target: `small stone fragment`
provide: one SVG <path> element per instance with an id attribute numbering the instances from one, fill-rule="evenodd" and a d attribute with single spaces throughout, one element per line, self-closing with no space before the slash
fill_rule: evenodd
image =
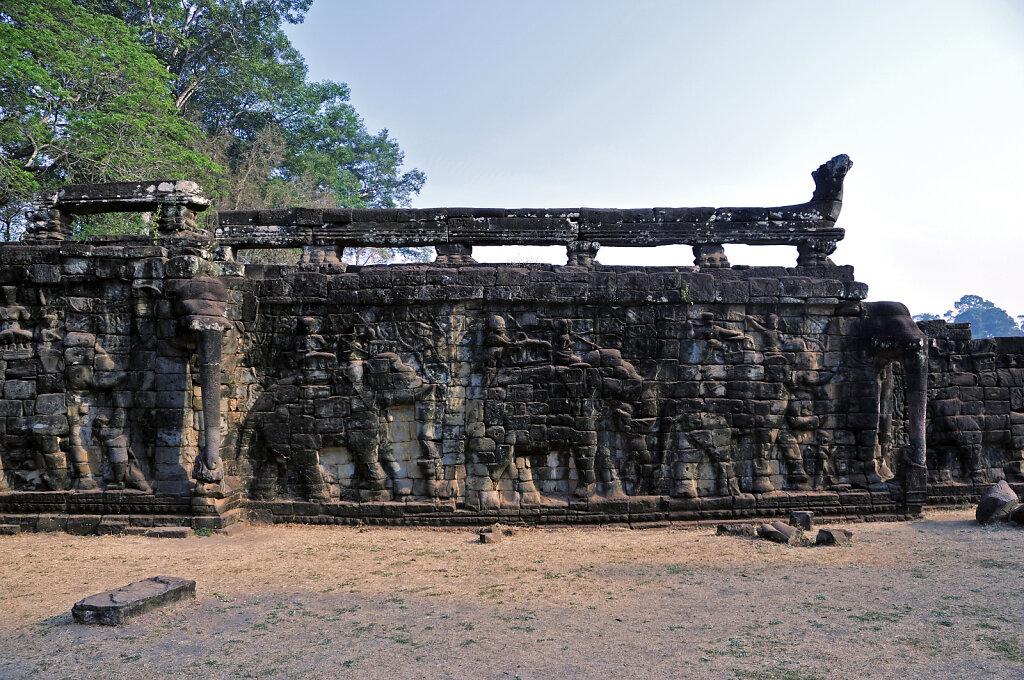
<path id="1" fill-rule="evenodd" d="M 976 521 L 980 524 L 990 524 L 1007 518 L 1010 514 L 1019 504 L 1019 498 L 1006 481 L 1002 480 L 987 491 L 978 504 L 976 511 Z"/>
<path id="2" fill-rule="evenodd" d="M 500 542 L 504 536 L 500 523 L 480 529 L 479 534 L 479 539 L 480 543 L 495 543 Z"/>
<path id="3" fill-rule="evenodd" d="M 799 544 L 802 538 L 802 530 L 785 523 L 779 521 L 775 521 L 770 524 L 764 524 L 759 527 L 757 531 L 758 536 L 774 542 L 791 545 Z"/>
<path id="4" fill-rule="evenodd" d="M 812 528 L 814 517 L 814 511 L 792 511 L 790 515 L 789 522 L 791 526 L 797 527 L 806 531 L 810 531 Z"/>
<path id="5" fill-rule="evenodd" d="M 820 528 L 816 536 L 815 542 L 820 545 L 852 545 L 852 532 L 848 530 L 839 528 Z"/>
<path id="6" fill-rule="evenodd" d="M 735 523 L 722 523 L 717 526 L 716 535 L 749 536 L 753 536 L 757 533 L 755 526 L 751 524 Z"/>
<path id="7" fill-rule="evenodd" d="M 72 609 L 74 621 L 84 624 L 121 625 L 129 618 L 151 610 L 189 597 L 195 598 L 196 581 L 173 577 L 157 576 L 132 583 L 124 587 L 90 596 L 76 603 Z"/>

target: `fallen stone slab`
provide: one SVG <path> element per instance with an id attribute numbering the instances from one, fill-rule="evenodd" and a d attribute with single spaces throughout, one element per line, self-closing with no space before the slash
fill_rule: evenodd
<path id="1" fill-rule="evenodd" d="M 132 583 L 124 587 L 90 596 L 76 603 L 71 610 L 75 621 L 84 624 L 121 625 L 129 618 L 168 604 L 187 598 L 195 598 L 196 581 L 173 577 L 157 576 Z"/>
<path id="2" fill-rule="evenodd" d="M 817 534 L 815 541 L 818 545 L 851 545 L 853 533 L 849 530 L 838 528 L 820 528 Z"/>
<path id="3" fill-rule="evenodd" d="M 125 531 L 129 535 L 138 535 L 156 538 L 188 538 L 194 535 L 194 531 L 189 527 L 172 527 L 130 527 Z"/>
<path id="4" fill-rule="evenodd" d="M 789 524 L 792 526 L 797 527 L 806 531 L 810 531 L 812 528 L 814 517 L 814 511 L 792 511 L 789 518 Z"/>
<path id="5" fill-rule="evenodd" d="M 756 528 L 753 524 L 733 523 L 722 523 L 717 526 L 716 535 L 748 536 L 751 537 L 756 535 Z"/>
<path id="6" fill-rule="evenodd" d="M 802 530 L 780 521 L 776 521 L 769 524 L 764 524 L 759 527 L 757 531 L 758 536 L 777 543 L 792 545 L 800 545 L 802 537 Z"/>
<path id="7" fill-rule="evenodd" d="M 1009 520 L 1014 523 L 1024 526 L 1024 505 L 1019 505 L 1014 511 L 1010 513 Z"/>
<path id="8" fill-rule="evenodd" d="M 1007 518 L 1010 514 L 1019 504 L 1019 499 L 1016 494 L 1006 481 L 1002 481 L 990 488 L 981 499 L 976 510 L 976 521 L 980 524 L 990 524 Z"/>

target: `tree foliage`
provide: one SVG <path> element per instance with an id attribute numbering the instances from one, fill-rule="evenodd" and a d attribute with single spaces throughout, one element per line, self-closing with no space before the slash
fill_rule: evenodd
<path id="1" fill-rule="evenodd" d="M 1024 336 L 1024 329 L 1006 311 L 978 295 L 969 294 L 963 296 L 954 303 L 954 309 L 947 311 L 943 317 L 933 314 L 922 314 L 914 316 L 914 320 L 921 321 L 944 319 L 951 323 L 971 323 L 972 337 L 978 338 L 999 337 Z"/>
<path id="2" fill-rule="evenodd" d="M 357 207 L 394 207 L 408 204 L 424 183 L 424 174 L 417 170 L 402 172 L 404 154 L 386 129 L 371 134 L 349 102 L 350 91 L 343 82 L 307 82 L 308 67 L 283 30 L 286 24 L 300 23 L 313 0 L 77 0 L 85 7 L 120 19 L 138 30 L 142 40 L 167 67 L 177 109 L 203 129 L 211 141 L 217 157 L 228 169 L 225 206 L 251 208 L 276 207 L 299 204 Z M 273 164 L 264 155 L 259 173 L 253 161 L 271 148 Z"/>
<path id="3" fill-rule="evenodd" d="M 130 180 L 163 176 L 198 180 L 214 200 L 215 209 L 286 207 L 297 205 L 363 207 L 407 206 L 426 178 L 420 170 L 403 171 L 404 153 L 387 131 L 370 132 L 349 101 L 349 87 L 336 81 L 309 82 L 306 63 L 285 34 L 284 26 L 301 22 L 313 0 L 53 0 L 43 3 L 9 0 L 0 9 L 0 219 L 20 212 L 21 204 L 35 189 L 67 183 Z"/>
<path id="4" fill-rule="evenodd" d="M 28 0 L 6 0 L 0 8 L 0 203 L 6 238 L 10 239 L 16 218 L 33 191 L 66 183 L 138 180 L 158 175 L 187 176 L 204 182 L 217 175 L 217 167 L 209 157 L 192 148 L 201 131 L 176 111 L 163 64 L 139 42 L 136 33 L 119 20 L 90 13 L 66 0 L 39 3 Z"/>

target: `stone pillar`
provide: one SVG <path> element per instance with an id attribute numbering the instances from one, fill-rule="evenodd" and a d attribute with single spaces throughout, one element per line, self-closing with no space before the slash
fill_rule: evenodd
<path id="1" fill-rule="evenodd" d="M 196 214 L 187 204 L 187 199 L 170 196 L 158 199 L 158 206 L 156 216 L 156 228 L 161 235 L 172 236 L 197 232 L 198 226 L 195 218 Z"/>
<path id="2" fill-rule="evenodd" d="M 72 215 L 60 208 L 57 199 L 57 192 L 36 192 L 31 209 L 25 214 L 29 224 L 25 236 L 24 241 L 53 240 L 65 240 L 71 237 L 71 231 Z"/>
<path id="3" fill-rule="evenodd" d="M 724 248 L 722 244 L 701 244 L 693 246 L 694 265 L 707 268 L 728 268 L 730 264 L 725 254 Z"/>
<path id="4" fill-rule="evenodd" d="M 900 361 L 905 368 L 909 449 L 902 463 L 904 499 L 906 510 L 912 514 L 919 514 L 926 498 L 927 488 L 926 442 L 925 438 L 927 385 L 927 350 L 926 337 L 913 320 L 904 304 L 893 302 L 863 303 L 864 315 L 864 330 L 870 353 L 881 362 Z"/>
<path id="5" fill-rule="evenodd" d="M 593 265 L 600 246 L 599 242 L 587 241 L 571 241 L 566 245 L 567 259 L 567 265 L 572 266 L 580 266 L 589 267 Z"/>
<path id="6" fill-rule="evenodd" d="M 797 267 L 824 266 L 833 264 L 828 256 L 835 252 L 837 246 L 837 242 L 833 240 L 823 239 L 808 239 L 797 244 L 798 254 Z"/>
<path id="7" fill-rule="evenodd" d="M 450 265 L 473 264 L 476 262 L 472 257 L 472 246 L 467 244 L 450 243 L 434 245 L 437 255 L 435 262 L 438 264 Z"/>
<path id="8" fill-rule="evenodd" d="M 299 263 L 299 267 L 303 269 L 309 269 L 314 270 L 324 267 L 345 271 L 346 265 L 339 257 L 339 248 L 335 245 L 312 245 L 303 247 L 303 251 Z"/>

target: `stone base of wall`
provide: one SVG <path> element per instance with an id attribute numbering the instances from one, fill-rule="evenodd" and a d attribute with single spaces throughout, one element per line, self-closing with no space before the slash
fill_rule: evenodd
<path id="1" fill-rule="evenodd" d="M 976 505 L 984 494 L 994 485 L 990 482 L 982 483 L 954 483 L 928 484 L 928 506 L 933 507 L 945 507 L 969 505 Z M 1018 482 L 1008 482 L 1010 486 L 1019 496 L 1024 495 L 1024 483 Z"/>
<path id="2" fill-rule="evenodd" d="M 224 500 L 111 491 L 88 494 L 65 492 L 10 492 L 0 494 L 0 525 L 19 526 L 21 531 L 64 531 L 76 535 L 142 533 L 147 529 L 176 528 L 225 531 L 241 521 L 262 524 L 473 526 L 499 522 L 538 525 L 581 525 L 622 524 L 635 528 L 712 525 L 724 521 L 756 522 L 788 517 L 792 510 L 812 510 L 818 520 L 829 522 L 910 520 L 916 516 L 906 512 L 899 498 L 886 491 L 853 490 L 834 492 L 784 492 L 690 499 L 661 496 L 638 496 L 615 500 L 600 499 L 556 501 L 543 505 L 482 510 L 466 507 L 453 501 L 353 502 L 247 501 L 237 494 Z M 950 483 L 929 485 L 928 507 L 943 507 L 976 504 L 991 484 Z M 1024 482 L 1010 485 L 1020 495 L 1024 496 Z"/>
<path id="3" fill-rule="evenodd" d="M 247 505 L 250 521 L 257 523 L 293 523 L 335 525 L 401 525 L 468 526 L 507 522 L 541 525 L 626 524 L 634 528 L 681 523 L 685 524 L 764 520 L 788 517 L 792 510 L 811 510 L 819 517 L 835 521 L 900 520 L 913 518 L 889 492 L 858 491 L 844 492 L 776 492 L 771 494 L 689 499 L 682 499 L 663 496 L 636 496 L 618 500 L 597 499 L 561 502 L 542 505 L 483 510 L 459 506 L 452 502 L 342 502 L 320 503 L 286 501 L 264 502 L 250 501 Z"/>
<path id="4" fill-rule="evenodd" d="M 245 510 L 239 493 L 224 499 L 194 498 L 124 491 L 107 491 L 92 493 L 64 492 L 12 492 L 0 494 L 0 524 L 19 526 L 21 531 L 64 531 L 78 535 L 135 533 L 134 529 L 177 527 L 221 531 L 245 519 Z"/>

